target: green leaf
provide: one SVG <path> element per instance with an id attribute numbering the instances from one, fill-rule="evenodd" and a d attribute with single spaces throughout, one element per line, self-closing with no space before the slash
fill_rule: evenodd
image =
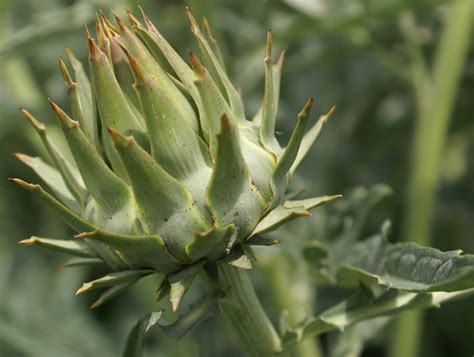
<path id="1" fill-rule="evenodd" d="M 280 88 L 282 69 L 285 57 L 285 53 L 286 52 L 282 51 L 276 63 L 272 65 L 272 73 L 273 83 L 274 95 L 273 93 L 276 114 L 278 111 L 278 107 L 280 92 Z M 263 125 L 262 124 L 263 110 L 264 104 L 263 102 L 258 111 L 252 119 L 253 123 L 259 126 Z M 265 100 L 265 93 L 264 95 L 264 102 Z M 267 76 L 266 79 L 267 81 Z"/>
<path id="2" fill-rule="evenodd" d="M 135 270 L 127 270 L 119 272 L 114 272 L 92 281 L 84 283 L 81 287 L 77 290 L 76 295 L 87 292 L 93 289 L 114 286 L 120 284 L 135 282 L 140 278 L 146 275 L 148 275 L 155 272 L 152 270 L 144 270 L 146 269 L 139 270 L 133 269 Z"/>
<path id="3" fill-rule="evenodd" d="M 95 230 L 97 227 L 84 220 L 72 211 L 66 207 L 53 197 L 44 190 L 40 185 L 34 184 L 30 184 L 20 179 L 14 178 L 12 181 L 20 187 L 29 191 L 54 211 L 55 214 L 59 216 L 62 220 L 76 232 L 89 231 Z"/>
<path id="4" fill-rule="evenodd" d="M 189 332 L 200 323 L 210 317 L 216 315 L 219 311 L 219 306 L 216 297 L 208 297 L 191 307 L 189 311 L 185 314 L 180 316 L 175 322 L 166 325 L 160 322 L 160 328 L 167 336 L 178 340 L 185 336 Z"/>
<path id="5" fill-rule="evenodd" d="M 164 89 L 160 87 L 154 77 L 144 71 L 143 67 L 131 56 L 128 57 L 136 79 L 135 87 L 139 96 L 142 108 L 145 115 L 151 146 L 153 158 L 172 176 L 182 182 L 190 191 L 193 196 L 199 203 L 202 211 L 206 213 L 204 192 L 203 188 L 207 185 L 211 172 L 209 151 L 205 143 L 183 117 L 184 113 L 179 108 L 175 107 Z"/>
<path id="6" fill-rule="evenodd" d="M 462 255 L 461 251 L 442 252 L 436 249 L 428 247 L 422 247 L 413 243 L 404 243 L 390 244 L 383 235 L 378 235 L 364 241 L 356 243 L 341 256 L 335 258 L 338 265 L 336 273 L 337 284 L 347 287 L 355 287 L 359 282 L 367 285 L 374 284 L 389 288 L 417 292 L 448 291 L 456 291 L 474 287 L 474 255 Z"/>
<path id="7" fill-rule="evenodd" d="M 284 192 L 279 192 L 287 186 L 283 184 L 287 174 L 295 161 L 303 138 L 305 128 L 313 102 L 312 96 L 305 104 L 303 108 L 298 115 L 296 124 L 294 128 L 287 146 L 279 158 L 273 176 L 273 181 L 277 191 L 274 199 L 278 199 L 278 197 L 283 195 Z"/>
<path id="8" fill-rule="evenodd" d="M 189 288 L 205 262 L 204 261 L 200 261 L 174 274 L 168 276 L 168 281 L 170 285 L 170 300 L 173 311 L 177 310 L 185 294 Z"/>
<path id="9" fill-rule="evenodd" d="M 209 208 L 216 220 L 221 225 L 225 225 L 233 223 L 239 228 L 238 237 L 247 237 L 255 227 L 260 217 L 266 208 L 266 204 L 261 195 L 258 189 L 253 182 L 247 165 L 244 160 L 241 152 L 237 128 L 232 124 L 224 114 L 221 119 L 221 131 L 217 136 L 217 151 L 214 168 L 208 188 L 207 196 L 207 200 Z"/>
<path id="10" fill-rule="evenodd" d="M 73 267 L 88 265 L 104 265 L 105 263 L 102 259 L 98 258 L 84 258 L 78 257 L 80 258 L 73 258 L 69 259 L 63 263 L 59 266 L 59 269 L 63 269 Z"/>
<path id="11" fill-rule="evenodd" d="M 14 154 L 20 161 L 34 170 L 34 171 L 48 186 L 67 207 L 71 208 L 74 212 L 79 213 L 81 210 L 81 206 L 73 196 L 67 187 L 60 173 L 55 169 L 47 164 L 39 157 L 31 157 L 27 155 L 19 153 Z"/>
<path id="12" fill-rule="evenodd" d="M 285 348 L 304 339 L 316 336 L 332 330 L 343 330 L 344 328 L 360 321 L 371 319 L 376 317 L 397 315 L 407 310 L 434 307 L 438 307 L 442 303 L 466 295 L 474 294 L 474 288 L 466 291 L 449 293 L 439 292 L 421 294 L 394 290 L 390 290 L 378 298 L 371 298 L 364 294 L 358 294 L 345 300 L 333 307 L 325 311 L 316 317 L 308 317 L 298 325 L 289 328 L 288 332 L 283 337 L 283 341 Z"/>
<path id="13" fill-rule="evenodd" d="M 146 73 L 148 73 L 154 77 L 159 87 L 163 89 L 172 104 L 174 108 L 179 108 L 181 115 L 196 132 L 199 132 L 198 123 L 198 119 L 192 106 L 167 73 L 161 67 L 147 48 L 133 32 L 125 26 L 120 18 L 116 16 L 116 20 L 119 26 L 119 36 L 115 37 L 118 43 L 142 65 Z"/>
<path id="14" fill-rule="evenodd" d="M 35 118 L 25 109 L 21 109 L 22 114 L 35 129 L 40 137 L 52 161 L 56 168 L 61 174 L 65 183 L 70 191 L 79 202 L 84 203 L 88 193 L 87 193 L 82 177 L 74 163 L 69 162 L 62 154 L 60 150 L 56 147 L 47 134 L 46 127 Z"/>
<path id="15" fill-rule="evenodd" d="M 247 254 L 246 255 L 245 249 L 241 245 L 237 245 L 229 254 L 221 259 L 221 261 L 232 266 L 242 269 L 246 270 L 250 270 L 253 268 L 251 260 Z"/>
<path id="16" fill-rule="evenodd" d="M 191 12 L 188 7 L 187 12 L 193 34 L 194 34 L 198 42 L 203 58 L 205 58 L 208 69 L 213 75 L 214 80 L 219 80 L 222 84 L 225 90 L 233 116 L 241 123 L 245 122 L 245 115 L 242 101 L 237 91 L 232 84 L 225 71 L 219 62 L 219 61 L 198 25 Z"/>
<path id="17" fill-rule="evenodd" d="M 137 269 L 142 268 L 150 268 L 160 272 L 165 272 L 169 273 L 177 270 L 180 266 L 180 262 L 173 256 L 169 253 L 163 240 L 160 236 L 156 235 L 126 235 L 108 232 L 103 230 L 96 229 L 96 230 L 76 235 L 76 238 L 81 239 L 85 238 L 102 243 L 110 247 L 119 254 L 122 260 L 126 263 L 128 267 Z"/>
<path id="18" fill-rule="evenodd" d="M 94 309 L 104 304 L 105 303 L 118 295 L 123 292 L 131 286 L 137 282 L 137 280 L 131 280 L 126 282 L 117 284 L 118 285 L 114 285 L 109 288 L 99 296 L 89 308 Z"/>
<path id="19" fill-rule="evenodd" d="M 177 180 L 168 174 L 151 156 L 138 145 L 132 137 L 127 138 L 112 129 L 108 129 L 129 176 L 138 207 L 138 213 L 145 232 L 149 234 L 159 233 L 168 243 L 171 253 L 184 262 L 188 259 L 185 253 L 184 248 L 195 232 L 202 232 L 209 228 L 208 223 L 204 220 L 189 191 Z"/>
<path id="20" fill-rule="evenodd" d="M 216 142 L 215 135 L 217 135 L 219 131 L 220 118 L 225 114 L 233 122 L 235 121 L 231 110 L 223 95 L 219 90 L 215 82 L 207 70 L 202 64 L 194 53 L 190 52 L 189 54 L 191 62 L 195 75 L 194 83 L 198 90 L 202 103 L 202 107 L 198 108 L 203 111 L 200 114 L 200 121 L 203 133 L 210 146 L 211 157 L 215 160 Z"/>
<path id="21" fill-rule="evenodd" d="M 158 311 L 142 316 L 134 327 L 133 327 L 128 336 L 125 348 L 122 357 L 143 357 L 144 334 L 160 320 L 163 311 Z"/>
<path id="22" fill-rule="evenodd" d="M 130 190 L 124 182 L 114 174 L 102 159 L 82 131 L 80 130 L 77 122 L 73 120 L 53 102 L 50 102 L 61 124 L 62 128 L 81 173 L 88 190 L 101 208 L 109 214 L 119 211 L 132 204 L 132 198 Z"/>
<path id="23" fill-rule="evenodd" d="M 102 126 L 103 145 L 108 158 L 110 161 L 114 170 L 119 177 L 126 180 L 127 176 L 120 160 L 113 146 L 110 138 L 106 133 L 106 128 L 113 127 L 120 132 L 126 135 L 135 135 L 140 142 L 144 144 L 147 140 L 143 127 L 131 107 L 115 76 L 112 66 L 106 54 L 98 47 L 93 39 L 89 37 L 89 62 L 91 70 L 94 93 L 99 93 L 96 97 L 98 109 Z"/>
<path id="24" fill-rule="evenodd" d="M 28 239 L 20 241 L 19 244 L 26 245 L 35 245 L 39 246 L 55 251 L 79 257 L 90 258 L 94 258 L 97 256 L 85 243 L 72 240 L 62 240 L 58 239 L 42 238 L 34 236 Z"/>
<path id="25" fill-rule="evenodd" d="M 275 136 L 275 126 L 277 111 L 277 100 L 278 96 L 275 91 L 275 84 L 273 78 L 273 70 L 271 62 L 272 46 L 272 33 L 270 29 L 267 34 L 267 42 L 264 61 L 265 67 L 265 77 L 264 96 L 262 108 L 262 116 L 260 130 L 260 138 L 262 143 L 267 150 L 277 155 L 281 149 Z"/>
<path id="26" fill-rule="evenodd" d="M 341 197 L 341 195 L 334 195 L 330 196 L 324 196 L 299 200 L 287 200 L 272 210 L 258 223 L 251 236 L 254 236 L 266 232 L 273 231 L 283 224 L 298 217 L 305 216 L 309 216 L 310 214 L 309 210 L 328 202 L 332 201 Z"/>
<path id="27" fill-rule="evenodd" d="M 309 130 L 302 140 L 300 148 L 298 152 L 295 160 L 290 169 L 290 175 L 293 175 L 296 170 L 300 164 L 309 152 L 313 147 L 323 127 L 335 111 L 336 107 L 334 105 L 327 114 L 321 116 L 314 126 Z"/>

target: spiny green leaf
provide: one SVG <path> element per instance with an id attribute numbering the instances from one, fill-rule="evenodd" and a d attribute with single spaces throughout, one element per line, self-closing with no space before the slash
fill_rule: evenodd
<path id="1" fill-rule="evenodd" d="M 145 116 L 150 139 L 153 158 L 172 176 L 179 180 L 188 188 L 195 199 L 199 202 L 202 212 L 206 212 L 205 205 L 204 191 L 202 188 L 206 186 L 211 174 L 209 151 L 205 143 L 182 116 L 179 108 L 174 107 L 166 93 L 158 84 L 154 77 L 144 72 L 144 68 L 131 56 L 128 57 L 136 79 L 135 87 L 138 93 Z"/>
<path id="2" fill-rule="evenodd" d="M 32 116 L 27 110 L 21 109 L 22 114 L 35 129 L 40 137 L 52 161 L 56 168 L 61 174 L 65 183 L 70 191 L 79 202 L 84 203 L 87 196 L 87 192 L 80 173 L 75 165 L 67 160 L 62 154 L 60 150 L 56 147 L 47 134 L 46 127 Z"/>
<path id="3" fill-rule="evenodd" d="M 59 266 L 59 269 L 64 269 L 72 267 L 87 265 L 104 265 L 105 263 L 102 259 L 98 258 L 83 258 L 77 257 L 79 258 L 73 258 L 69 259 L 63 263 Z"/>
<path id="4" fill-rule="evenodd" d="M 173 256 L 169 253 L 163 240 L 159 235 L 126 235 L 108 232 L 101 230 L 94 230 L 94 231 L 82 233 L 75 237 L 80 239 L 85 238 L 102 243 L 112 248 L 119 253 L 123 261 L 127 264 L 129 268 L 136 268 L 145 267 L 152 268 L 161 272 L 173 272 L 180 266 L 180 262 Z"/>
<path id="5" fill-rule="evenodd" d="M 266 207 L 265 203 L 258 189 L 253 182 L 248 168 L 242 156 L 237 128 L 232 124 L 224 114 L 221 119 L 221 131 L 217 136 L 217 151 L 214 170 L 208 187 L 207 198 L 208 206 L 216 220 L 221 225 L 233 223 L 239 228 L 239 237 L 246 237 L 254 228 Z"/>
<path id="6" fill-rule="evenodd" d="M 442 252 L 434 248 L 422 247 L 412 243 L 389 244 L 383 235 L 377 235 L 370 239 L 355 244 L 336 260 L 338 266 L 336 274 L 338 284 L 348 287 L 354 287 L 360 282 L 366 284 L 375 284 L 384 286 L 388 288 L 419 292 L 444 291 L 454 291 L 472 288 L 474 284 L 474 255 L 462 255 L 461 251 Z"/>
<path id="7" fill-rule="evenodd" d="M 211 150 L 211 157 L 215 160 L 216 141 L 215 136 L 219 131 L 219 120 L 222 115 L 226 114 L 230 121 L 234 122 L 233 116 L 230 108 L 228 104 L 212 78 L 194 53 L 190 51 L 189 55 L 195 75 L 194 83 L 198 90 L 202 101 L 202 106 L 200 116 L 201 124 L 204 135 L 210 146 Z"/>
<path id="8" fill-rule="evenodd" d="M 137 280 L 132 280 L 130 281 L 115 285 L 109 288 L 98 297 L 90 307 L 92 309 L 94 309 L 104 304 L 105 303 L 118 295 L 123 292 L 131 286 L 137 282 Z"/>
<path id="9" fill-rule="evenodd" d="M 60 173 L 55 169 L 47 164 L 39 157 L 31 157 L 27 155 L 16 152 L 15 156 L 22 162 L 34 170 L 36 174 L 40 177 L 65 205 L 78 214 L 81 210 L 81 206 L 73 196 L 67 187 Z"/>
<path id="10" fill-rule="evenodd" d="M 308 117 L 313 103 L 313 98 L 311 97 L 305 104 L 298 116 L 297 122 L 291 136 L 288 144 L 279 158 L 273 176 L 273 182 L 278 192 L 281 186 L 284 181 L 287 174 L 295 160 L 300 147 Z M 283 193 L 277 192 L 276 199 Z"/>
<path id="11" fill-rule="evenodd" d="M 181 115 L 196 132 L 198 132 L 198 120 L 195 112 L 191 105 L 183 94 L 175 85 L 168 74 L 163 70 L 148 49 L 132 31 L 125 26 L 120 18 L 116 16 L 116 20 L 119 26 L 119 36 L 116 37 L 117 42 L 142 65 L 146 72 L 155 77 L 159 87 L 165 91 L 169 101 L 173 103 L 173 107 L 179 108 Z"/>
<path id="12" fill-rule="evenodd" d="M 50 102 L 57 116 L 60 121 L 65 135 L 89 192 L 94 198 L 102 209 L 109 213 L 113 213 L 118 211 L 131 204 L 132 199 L 130 190 L 125 183 L 114 174 L 105 163 L 80 129 L 78 123 L 67 116 L 55 103 Z"/>
<path id="13" fill-rule="evenodd" d="M 189 288 L 205 262 L 201 261 L 191 265 L 184 269 L 172 275 L 168 276 L 168 281 L 170 285 L 170 300 L 173 311 L 177 310 L 181 302 L 184 295 Z"/>
<path id="14" fill-rule="evenodd" d="M 463 292 L 446 293 L 442 292 L 426 293 L 421 294 L 391 290 L 377 298 L 369 298 L 365 295 L 359 294 L 345 300 L 333 307 L 325 311 L 316 317 L 309 317 L 296 326 L 290 328 L 288 332 L 283 336 L 283 343 L 287 347 L 304 339 L 316 336 L 332 330 L 343 330 L 344 328 L 360 321 L 382 316 L 388 316 L 395 315 L 408 310 L 433 307 L 439 307 L 439 304 L 459 297 L 463 295 L 468 295 L 474 293 L 474 288 Z"/>
<path id="15" fill-rule="evenodd" d="M 285 51 L 282 51 L 276 63 L 272 65 L 272 74 L 273 80 L 274 98 L 276 111 L 278 111 L 278 107 L 280 94 L 280 87 L 282 70 L 285 57 Z M 258 126 L 262 125 L 263 110 L 264 104 L 263 102 L 258 111 L 252 119 L 252 122 Z"/>
<path id="16" fill-rule="evenodd" d="M 314 126 L 312 127 L 302 139 L 301 146 L 298 152 L 295 160 L 293 164 L 290 169 L 290 175 L 293 175 L 296 170 L 300 164 L 309 152 L 313 147 L 323 127 L 335 111 L 336 107 L 334 105 L 327 114 L 321 116 Z"/>
<path id="17" fill-rule="evenodd" d="M 188 17 L 191 24 L 192 31 L 197 39 L 202 55 L 206 62 L 209 71 L 214 72 L 213 78 L 220 81 L 225 89 L 229 104 L 233 114 L 240 124 L 245 122 L 245 116 L 243 104 L 238 93 L 232 84 L 226 73 L 205 37 L 199 27 L 191 12 L 188 7 L 187 11 Z"/>
<path id="18" fill-rule="evenodd" d="M 129 270 L 117 272 L 114 272 L 102 277 L 89 282 L 84 283 L 81 287 L 77 290 L 76 295 L 86 292 L 93 289 L 114 286 L 120 284 L 135 282 L 141 277 L 148 275 L 154 272 L 153 270 L 147 270 L 143 269 L 141 270 L 136 269 L 132 270 Z"/>
<path id="19" fill-rule="evenodd" d="M 276 229 L 283 224 L 300 216 L 309 216 L 310 214 L 309 210 L 323 204 L 334 200 L 341 197 L 340 195 L 333 195 L 331 196 L 324 196 L 300 200 L 287 200 L 268 213 L 259 223 L 252 233 L 252 236 L 271 231 Z"/>
<path id="20" fill-rule="evenodd" d="M 84 220 L 62 204 L 45 191 L 40 185 L 34 184 L 30 184 L 20 179 L 14 178 L 12 181 L 20 187 L 29 191 L 37 197 L 44 203 L 53 210 L 55 214 L 59 217 L 69 226 L 76 232 L 89 231 L 95 230 L 97 227 Z"/>
<path id="21" fill-rule="evenodd" d="M 184 262 L 188 259 L 184 252 L 184 248 L 188 242 L 188 237 L 192 237 L 192 233 L 208 230 L 208 223 L 204 221 L 189 191 L 177 180 L 171 176 L 145 151 L 138 145 L 132 137 L 127 138 L 112 129 L 108 129 L 129 176 L 138 207 L 138 214 L 141 220 L 145 233 L 158 233 L 171 243 L 167 246 L 174 255 Z"/>
<path id="22" fill-rule="evenodd" d="M 39 246 L 55 251 L 79 257 L 91 258 L 95 258 L 97 256 L 85 243 L 72 240 L 62 240 L 58 239 L 42 238 L 34 236 L 28 239 L 20 241 L 19 244 L 26 245 L 35 245 Z"/>
<path id="23" fill-rule="evenodd" d="M 89 38 L 89 60 L 93 82 L 94 92 L 99 94 L 96 97 L 98 109 L 103 130 L 103 141 L 106 154 L 111 163 L 114 170 L 121 178 L 126 180 L 127 176 L 120 160 L 113 147 L 110 137 L 106 135 L 105 128 L 112 127 L 124 134 L 129 135 L 135 135 L 142 143 L 146 142 L 146 137 L 144 129 L 135 115 L 121 88 L 116 78 L 112 67 L 105 53 L 98 47 L 93 39 Z"/>
<path id="24" fill-rule="evenodd" d="M 277 110 L 277 99 L 274 86 L 273 71 L 271 62 L 272 42 L 272 33 L 270 29 L 267 34 L 267 43 L 264 61 L 265 67 L 265 80 L 264 97 L 262 111 L 262 119 L 260 129 L 260 138 L 262 143 L 268 151 L 272 152 L 276 155 L 280 152 L 280 147 L 275 136 L 275 125 Z"/>

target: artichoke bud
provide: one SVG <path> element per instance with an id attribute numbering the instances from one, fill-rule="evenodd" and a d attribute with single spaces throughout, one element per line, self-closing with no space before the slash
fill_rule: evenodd
<path id="1" fill-rule="evenodd" d="M 285 199 L 285 195 L 292 174 L 312 146 L 331 112 L 324 116 L 304 135 L 313 99 L 309 99 L 298 116 L 289 142 L 283 149 L 275 137 L 275 129 L 283 55 L 272 65 L 272 33 L 268 32 L 264 58 L 265 88 L 261 109 L 251 121 L 246 118 L 242 99 L 229 78 L 217 43 L 206 20 L 203 32 L 188 9 L 192 32 L 196 38 L 200 54 L 189 52 L 189 63 L 179 55 L 143 13 L 144 26 L 129 13 L 130 28 L 115 14 L 116 26 L 102 14 L 97 15 L 97 41 L 88 34 L 90 78 L 68 48 L 72 72 L 61 58 L 60 70 L 66 85 L 71 109 L 72 118 L 54 102 L 50 102 L 62 128 L 74 160 L 68 160 L 48 137 L 47 129 L 26 110 L 21 111 L 39 133 L 54 165 L 18 153 L 18 158 L 36 171 L 53 193 L 18 179 L 12 181 L 34 194 L 61 217 L 76 233 L 75 239 L 65 240 L 35 237 L 20 242 L 52 249 L 77 257 L 71 265 L 105 262 L 113 271 L 108 276 L 85 284 L 78 293 L 96 288 L 109 288 L 93 306 L 99 305 L 143 276 L 155 272 L 167 275 L 172 304 L 175 309 L 192 278 L 207 261 L 216 260 L 234 264 L 243 245 L 252 244 L 268 245 L 278 242 L 261 236 L 295 217 L 308 215 L 311 208 L 339 197 L 329 196 L 298 200 Z"/>

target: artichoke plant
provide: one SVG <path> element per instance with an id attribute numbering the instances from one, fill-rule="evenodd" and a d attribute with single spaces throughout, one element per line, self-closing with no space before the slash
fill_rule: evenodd
<path id="1" fill-rule="evenodd" d="M 287 146 L 282 149 L 274 134 L 284 53 L 272 64 L 272 35 L 269 30 L 264 58 L 265 82 L 262 106 L 251 120 L 247 119 L 241 96 L 229 79 L 219 48 L 205 19 L 201 28 L 187 9 L 192 31 L 196 39 L 201 54 L 189 53 L 189 65 L 173 48 L 143 13 L 143 23 L 128 13 L 129 27 L 115 14 L 116 25 L 100 12 L 96 24 L 97 40 L 87 33 L 89 53 L 90 80 L 80 61 L 67 49 L 72 71 L 61 58 L 58 64 L 66 85 L 71 111 L 70 116 L 50 99 L 50 104 L 59 121 L 73 158 L 61 151 L 48 134 L 46 127 L 25 109 L 21 111 L 38 133 L 49 155 L 48 161 L 18 153 L 17 158 L 32 168 L 50 189 L 50 194 L 40 186 L 17 179 L 13 181 L 39 198 L 76 232 L 74 239 L 29 238 L 19 243 L 26 245 L 38 245 L 74 256 L 64 266 L 104 263 L 110 268 L 110 275 L 83 284 L 78 294 L 96 288 L 108 288 L 92 306 L 99 306 L 146 275 L 157 273 L 167 276 L 159 288 L 159 296 L 169 296 L 173 311 L 177 310 L 181 300 L 196 275 L 212 266 L 217 266 L 218 280 L 229 298 L 243 299 L 238 289 L 243 289 L 249 303 L 247 313 L 253 316 L 240 334 L 252 351 L 252 338 L 259 338 L 262 346 L 266 337 L 270 342 L 261 351 L 278 351 L 278 337 L 265 316 L 243 269 L 251 268 L 250 245 L 269 245 L 277 242 L 262 235 L 299 216 L 308 216 L 309 210 L 339 196 L 327 196 L 294 200 L 295 196 L 287 193 L 289 182 L 296 169 L 316 140 L 322 127 L 333 110 L 322 116 L 305 135 L 305 130 L 313 100 L 309 99 L 299 114 Z M 238 317 L 223 303 L 230 321 L 237 325 L 247 319 Z M 255 336 L 245 336 L 253 327 Z"/>

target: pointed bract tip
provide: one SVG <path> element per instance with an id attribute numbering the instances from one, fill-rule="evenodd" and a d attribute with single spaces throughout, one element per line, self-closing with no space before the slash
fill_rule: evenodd
<path id="1" fill-rule="evenodd" d="M 71 86 L 73 85 L 73 81 L 70 75 L 66 65 L 62 57 L 58 59 L 58 61 L 61 74 L 63 78 L 63 79 L 67 86 Z"/>
<path id="2" fill-rule="evenodd" d="M 227 114 L 223 113 L 220 119 L 221 123 L 221 131 L 223 131 L 225 129 L 231 128 L 232 126 L 228 117 Z"/>
<path id="3" fill-rule="evenodd" d="M 107 130 L 116 147 L 118 146 L 125 147 L 127 146 L 134 140 L 132 136 L 127 137 L 123 135 L 116 130 L 108 126 Z"/>
<path id="4" fill-rule="evenodd" d="M 306 102 L 303 108 L 298 115 L 298 118 L 299 120 L 307 118 L 312 107 L 314 99 L 313 97 L 310 97 Z"/>
<path id="5" fill-rule="evenodd" d="M 129 62 L 130 68 L 131 68 L 137 82 L 138 83 L 143 82 L 145 79 L 146 75 L 141 65 L 140 64 L 133 55 L 131 55 L 128 51 L 124 51 L 127 56 Z"/>
<path id="6" fill-rule="evenodd" d="M 272 32 L 270 28 L 267 33 L 266 47 L 265 54 L 264 62 L 267 64 L 270 64 L 271 62 L 272 44 Z"/>
<path id="7" fill-rule="evenodd" d="M 203 24 L 204 30 L 207 36 L 211 41 L 216 42 L 216 41 L 212 33 L 211 28 L 208 21 L 206 17 L 203 17 Z"/>
<path id="8" fill-rule="evenodd" d="M 103 300 L 99 299 L 97 300 L 89 307 L 91 310 L 96 308 L 100 306 L 101 304 L 102 306 L 102 301 Z"/>
<path id="9" fill-rule="evenodd" d="M 20 179 L 16 178 L 9 178 L 9 180 L 13 182 L 19 186 L 20 187 L 29 191 L 33 191 L 38 189 L 39 187 L 39 185 L 35 184 L 31 184 L 24 181 Z"/>
<path id="10" fill-rule="evenodd" d="M 125 31 L 126 29 L 125 23 L 123 21 L 112 9 L 111 11 L 112 13 L 118 26 L 121 31 Z"/>
<path id="11" fill-rule="evenodd" d="M 202 64 L 197 56 L 191 51 L 189 51 L 189 56 L 191 63 L 193 69 L 195 73 L 198 77 L 204 77 L 206 69 L 205 68 Z"/>
<path id="12" fill-rule="evenodd" d="M 186 6 L 186 10 L 187 16 L 191 24 L 191 28 L 194 33 L 196 33 L 200 32 L 200 30 L 196 20 L 193 15 L 189 7 Z"/>
<path id="13" fill-rule="evenodd" d="M 100 50 L 95 41 L 92 37 L 88 37 L 88 40 L 89 58 L 95 58 L 100 52 Z"/>
<path id="14" fill-rule="evenodd" d="M 78 295 L 83 293 L 86 292 L 91 289 L 93 285 L 90 283 L 85 283 L 76 291 L 75 295 Z"/>
<path id="15" fill-rule="evenodd" d="M 34 118 L 30 112 L 23 108 L 20 109 L 20 110 L 23 115 L 34 128 L 39 132 L 44 132 L 46 129 L 44 124 L 40 122 L 35 118 Z"/>
<path id="16" fill-rule="evenodd" d="M 138 19 L 136 18 L 130 10 L 127 10 L 126 12 L 129 23 L 133 28 L 138 28 L 142 26 Z"/>
<path id="17" fill-rule="evenodd" d="M 337 106 L 333 105 L 328 112 L 328 113 L 325 114 L 323 118 L 323 123 L 326 124 L 327 122 L 334 113 L 336 111 L 336 107 Z"/>
<path id="18" fill-rule="evenodd" d="M 84 23 L 84 27 L 86 35 L 87 38 L 91 38 L 92 37 L 89 29 L 87 23 Z"/>
<path id="19" fill-rule="evenodd" d="M 37 239 L 37 238 L 33 236 L 31 237 L 30 238 L 19 241 L 18 244 L 23 245 L 34 245 L 36 243 Z"/>
<path id="20" fill-rule="evenodd" d="M 283 65 L 285 60 L 286 52 L 285 50 L 282 50 L 278 58 L 277 62 L 277 66 L 281 68 Z"/>
<path id="21" fill-rule="evenodd" d="M 71 118 L 54 102 L 49 98 L 48 99 L 48 100 L 52 108 L 61 124 L 63 128 L 73 128 L 78 126 L 79 125 L 77 121 L 75 121 Z"/>
<path id="22" fill-rule="evenodd" d="M 13 154 L 17 159 L 23 163 L 27 164 L 30 163 L 33 158 L 33 157 L 30 156 L 22 153 L 17 152 Z"/>

